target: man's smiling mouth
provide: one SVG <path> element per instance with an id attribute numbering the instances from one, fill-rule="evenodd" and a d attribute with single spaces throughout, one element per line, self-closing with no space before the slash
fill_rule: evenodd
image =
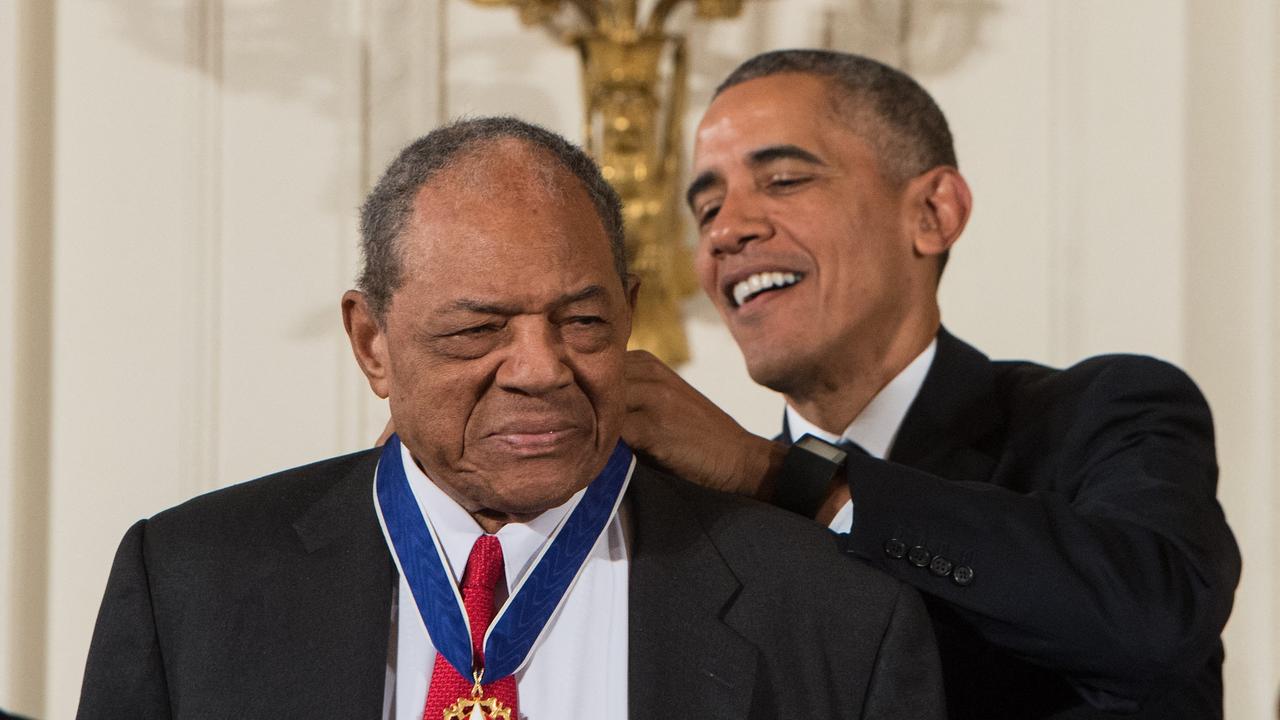
<path id="1" fill-rule="evenodd" d="M 729 293 L 735 307 L 739 307 L 754 298 L 764 293 L 782 289 L 797 284 L 804 276 L 800 273 L 783 271 L 756 272 L 734 284 Z"/>

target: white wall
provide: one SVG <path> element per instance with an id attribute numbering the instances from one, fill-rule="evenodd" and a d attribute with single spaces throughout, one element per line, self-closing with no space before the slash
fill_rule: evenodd
<path id="1" fill-rule="evenodd" d="M 7 166 L 14 165 L 13 153 L 18 135 L 16 112 L 17 103 L 17 9 L 14 2 L 0 2 L 0 56 L 0 107 L 5 111 L 0 116 L 0 162 Z M 0 287 L 5 289 L 0 297 L 0 307 L 11 308 L 15 306 L 15 264 L 17 257 L 17 222 L 14 210 L 16 172 L 0 172 Z M 14 417 L 7 407 L 0 414 L 0 508 L 12 507 L 16 495 Z M 0 312 L 0 398 L 12 398 L 16 384 L 15 358 L 10 349 L 16 347 L 15 312 Z M 5 603 L 0 622 L 0 699 L 13 695 L 10 678 L 13 672 L 12 649 L 14 623 L 10 603 Z M 16 594 L 15 573 L 16 553 L 0 552 L 0 598 L 13 598 Z M 11 513 L 0 512 L 0 549 L 6 550 L 17 545 Z"/>
<path id="2" fill-rule="evenodd" d="M 50 373 L 49 334 L 51 275 L 52 201 L 49 190 L 51 183 L 51 140 L 52 12 L 48 6 L 34 1 L 0 1 L 0 304 L 0 457 L 0 706 L 10 701 L 16 707 L 39 707 L 44 697 L 44 661 L 47 653 L 48 509 L 48 442 Z"/>
<path id="3" fill-rule="evenodd" d="M 202 491 L 368 444 L 386 418 L 350 359 L 336 309 L 355 272 L 355 211 L 364 190 L 399 146 L 444 118 L 467 113 L 516 112 L 574 137 L 580 128 L 577 57 L 544 34 L 521 26 L 514 11 L 447 0 L 0 0 L 0 284 L 6 310 L 0 326 L 0 706 L 52 719 L 72 716 L 85 650 L 115 544 L 129 523 Z M 1082 2 L 1043 0 L 771 0 L 751 3 L 742 19 L 693 26 L 690 130 L 715 83 L 747 54 L 772 47 L 821 44 L 866 52 L 908 68 L 934 93 L 950 118 L 977 209 L 942 284 L 948 327 L 992 353 L 1063 364 L 1102 351 L 1144 351 L 1180 362 L 1202 383 L 1218 418 L 1223 501 L 1244 550 L 1246 573 L 1228 635 L 1228 718 L 1266 717 L 1273 712 L 1280 667 L 1280 494 L 1270 488 L 1280 465 L 1280 368 L 1279 222 L 1280 16 L 1269 0 Z M 752 429 L 769 434 L 779 423 L 779 399 L 749 382 L 735 347 L 705 299 L 687 303 L 693 358 L 683 374 Z"/>
<path id="4" fill-rule="evenodd" d="M 1186 161 L 1187 190 L 1180 218 L 1185 225 L 1183 317 L 1185 321 L 1186 364 L 1203 388 L 1215 412 L 1221 478 L 1220 494 L 1244 555 L 1245 571 L 1226 635 L 1229 717 L 1266 717 L 1277 711 L 1277 680 L 1280 676 L 1280 497 L 1274 482 L 1280 474 L 1280 283 L 1280 140 L 1280 9 L 1269 0 L 1224 4 L 1195 3 L 1191 5 L 1187 88 L 1193 111 L 1188 113 Z"/>

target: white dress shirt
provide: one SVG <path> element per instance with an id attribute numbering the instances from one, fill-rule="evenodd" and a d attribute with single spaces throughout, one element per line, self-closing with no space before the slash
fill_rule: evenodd
<path id="1" fill-rule="evenodd" d="M 883 460 L 891 451 L 899 429 L 912 403 L 918 394 L 935 356 L 937 344 L 936 338 L 905 368 L 877 393 L 869 403 L 839 436 L 821 429 L 804 418 L 789 403 L 785 411 L 792 443 L 807 433 L 833 444 L 846 440 L 856 443 L 870 455 Z M 854 511 L 851 499 L 837 513 L 828 526 L 837 533 L 849 533 L 852 529 Z"/>
<path id="2" fill-rule="evenodd" d="M 520 717 L 535 720 L 574 717 L 627 717 L 627 703 L 629 554 L 624 502 L 590 551 L 583 568 L 560 607 L 516 676 Z M 383 720 L 421 720 L 436 653 L 405 579 L 400 576 L 393 600 Z M 471 516 L 422 472 L 402 444 L 402 463 L 419 507 L 435 528 L 456 583 L 460 582 L 472 545 L 484 532 Z M 561 506 L 548 510 L 527 523 L 509 523 L 497 532 L 504 555 L 506 586 L 495 590 L 495 601 L 501 605 L 508 593 L 531 568 L 532 561 L 563 519 L 581 501 L 585 488 Z"/>

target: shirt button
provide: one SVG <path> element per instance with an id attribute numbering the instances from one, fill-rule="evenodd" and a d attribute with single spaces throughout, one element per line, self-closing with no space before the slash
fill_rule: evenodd
<path id="1" fill-rule="evenodd" d="M 905 543 L 897 539 L 889 539 L 884 546 L 884 551 L 887 556 L 894 559 L 900 559 L 904 557 L 907 549 Z"/>
<path id="2" fill-rule="evenodd" d="M 953 581 L 958 585 L 962 586 L 966 586 L 972 583 L 974 578 L 975 573 L 971 567 L 962 565 L 955 567 L 952 576 Z"/>
<path id="3" fill-rule="evenodd" d="M 935 575 L 941 577 L 945 577 L 951 573 L 953 566 L 952 562 L 941 556 L 935 556 L 929 566 L 930 571 Z"/>
<path id="4" fill-rule="evenodd" d="M 915 546 L 909 552 L 907 557 L 910 563 L 918 567 L 923 568 L 928 566 L 932 558 L 931 554 L 923 546 Z"/>

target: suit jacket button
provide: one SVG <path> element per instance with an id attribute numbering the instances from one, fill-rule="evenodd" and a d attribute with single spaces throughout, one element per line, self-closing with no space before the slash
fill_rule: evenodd
<path id="1" fill-rule="evenodd" d="M 906 554 L 907 549 L 905 543 L 897 539 L 889 539 L 884 546 L 884 551 L 887 556 L 894 559 L 902 559 Z"/>
<path id="2" fill-rule="evenodd" d="M 952 562 L 941 556 L 935 556 L 929 566 L 930 571 L 935 575 L 941 577 L 945 577 L 951 573 L 953 566 Z"/>
<path id="3" fill-rule="evenodd" d="M 971 567 L 962 565 L 954 568 L 952 575 L 952 579 L 957 585 L 966 586 L 972 583 L 974 578 L 974 572 Z"/>
<path id="4" fill-rule="evenodd" d="M 923 568 L 928 566 L 932 558 L 931 554 L 923 546 L 915 546 L 909 552 L 907 557 L 910 563 L 918 567 Z"/>

